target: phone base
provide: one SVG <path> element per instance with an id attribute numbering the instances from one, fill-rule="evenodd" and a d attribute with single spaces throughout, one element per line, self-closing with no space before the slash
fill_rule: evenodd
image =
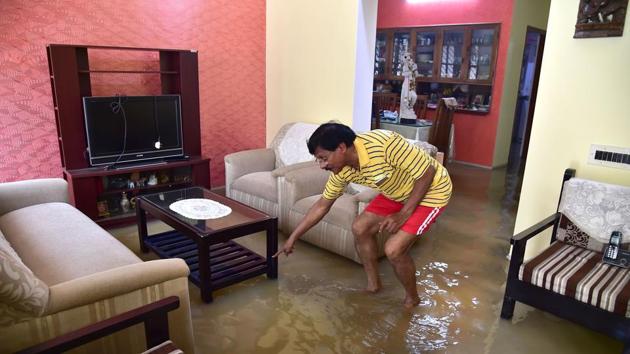
<path id="1" fill-rule="evenodd" d="M 604 256 L 602 259 L 603 262 L 612 265 L 624 268 L 630 268 L 630 251 L 620 249 L 619 248 L 618 253 L 616 258 L 612 258 L 606 257 L 606 253 L 605 251 Z"/>

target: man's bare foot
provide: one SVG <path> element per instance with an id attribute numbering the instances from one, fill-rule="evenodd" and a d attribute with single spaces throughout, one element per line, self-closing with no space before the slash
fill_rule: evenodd
<path id="1" fill-rule="evenodd" d="M 366 292 L 374 294 L 380 291 L 382 287 L 380 283 L 372 284 L 368 283 L 368 284 L 365 290 Z"/>
<path id="2" fill-rule="evenodd" d="M 403 303 L 404 307 L 407 309 L 411 309 L 416 306 L 420 303 L 420 298 L 417 296 L 413 297 L 406 297 Z"/>

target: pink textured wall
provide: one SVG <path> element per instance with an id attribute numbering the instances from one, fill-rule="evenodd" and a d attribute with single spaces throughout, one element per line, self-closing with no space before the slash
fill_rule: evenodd
<path id="1" fill-rule="evenodd" d="M 488 166 L 492 166 L 496 135 L 499 117 L 499 109 L 502 96 L 505 67 L 510 34 L 513 5 L 513 0 L 498 0 L 494 1 L 480 0 L 438 0 L 415 3 L 411 3 L 406 0 L 380 0 L 378 5 L 377 28 L 386 28 L 475 23 L 500 23 L 501 27 L 496 65 L 491 107 L 489 115 L 475 115 L 460 113 L 455 113 L 454 117 L 455 131 L 455 156 L 456 160 Z"/>
<path id="2" fill-rule="evenodd" d="M 230 152 L 265 146 L 265 0 L 185 0 L 147 1 L 135 0 L 85 1 L 35 1 L 1 0 L 0 8 L 0 182 L 45 177 L 61 177 L 61 168 L 46 57 L 46 45 L 50 43 L 81 44 L 159 48 L 198 49 L 202 149 L 204 156 L 212 157 L 211 172 L 213 186 L 224 185 L 223 155 Z M 146 86 L 146 92 L 124 92 L 128 94 L 152 93 L 155 83 L 148 79 L 126 78 L 126 84 L 135 80 Z M 107 82 L 96 80 L 97 94 L 116 92 L 118 88 Z"/>

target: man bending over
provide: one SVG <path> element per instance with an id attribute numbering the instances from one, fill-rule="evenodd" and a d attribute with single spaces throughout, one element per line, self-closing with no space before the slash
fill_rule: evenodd
<path id="1" fill-rule="evenodd" d="M 381 192 L 353 222 L 352 231 L 355 237 L 355 246 L 367 276 L 367 292 L 378 292 L 381 286 L 377 268 L 377 254 L 376 233 L 386 231 L 392 234 L 385 244 L 385 253 L 406 293 L 404 306 L 410 308 L 419 304 L 415 275 L 415 265 L 409 254 L 409 250 L 419 235 L 425 233 L 447 204 L 452 193 L 452 184 L 447 171 L 440 163 L 396 133 L 385 130 L 376 130 L 356 135 L 348 126 L 336 123 L 326 123 L 318 127 L 307 142 L 309 152 L 315 156 L 321 168 L 332 172 L 321 197 L 311 208 L 274 257 L 283 253 L 287 256 L 293 252 L 295 242 L 326 215 L 336 199 L 342 195 L 347 184 L 352 182 L 374 188 Z"/>

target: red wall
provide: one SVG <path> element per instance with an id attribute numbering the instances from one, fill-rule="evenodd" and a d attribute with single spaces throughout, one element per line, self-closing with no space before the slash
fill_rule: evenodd
<path id="1" fill-rule="evenodd" d="M 212 158 L 211 167 L 212 185 L 224 185 L 223 155 L 230 152 L 265 146 L 265 0 L 228 1 L 224 0 L 152 1 L 130 0 L 91 1 L 35 1 L 1 0 L 0 7 L 0 182 L 45 177 L 61 177 L 62 173 L 56 132 L 46 54 L 46 44 L 55 43 L 190 49 L 198 49 L 202 150 L 204 155 Z M 97 94 L 116 92 L 120 89 L 109 82 L 97 83 Z M 149 79 L 134 79 L 147 86 L 147 92 L 151 94 L 156 83 Z"/>
<path id="2" fill-rule="evenodd" d="M 455 131 L 455 160 L 488 166 L 492 166 L 499 112 L 510 32 L 513 4 L 513 0 L 498 0 L 494 1 L 480 0 L 430 0 L 418 3 L 410 3 L 405 0 L 380 0 L 378 4 L 377 28 L 383 28 L 472 23 L 500 23 L 501 27 L 490 113 L 486 115 L 475 115 L 460 113 L 455 113 L 454 119 Z"/>

